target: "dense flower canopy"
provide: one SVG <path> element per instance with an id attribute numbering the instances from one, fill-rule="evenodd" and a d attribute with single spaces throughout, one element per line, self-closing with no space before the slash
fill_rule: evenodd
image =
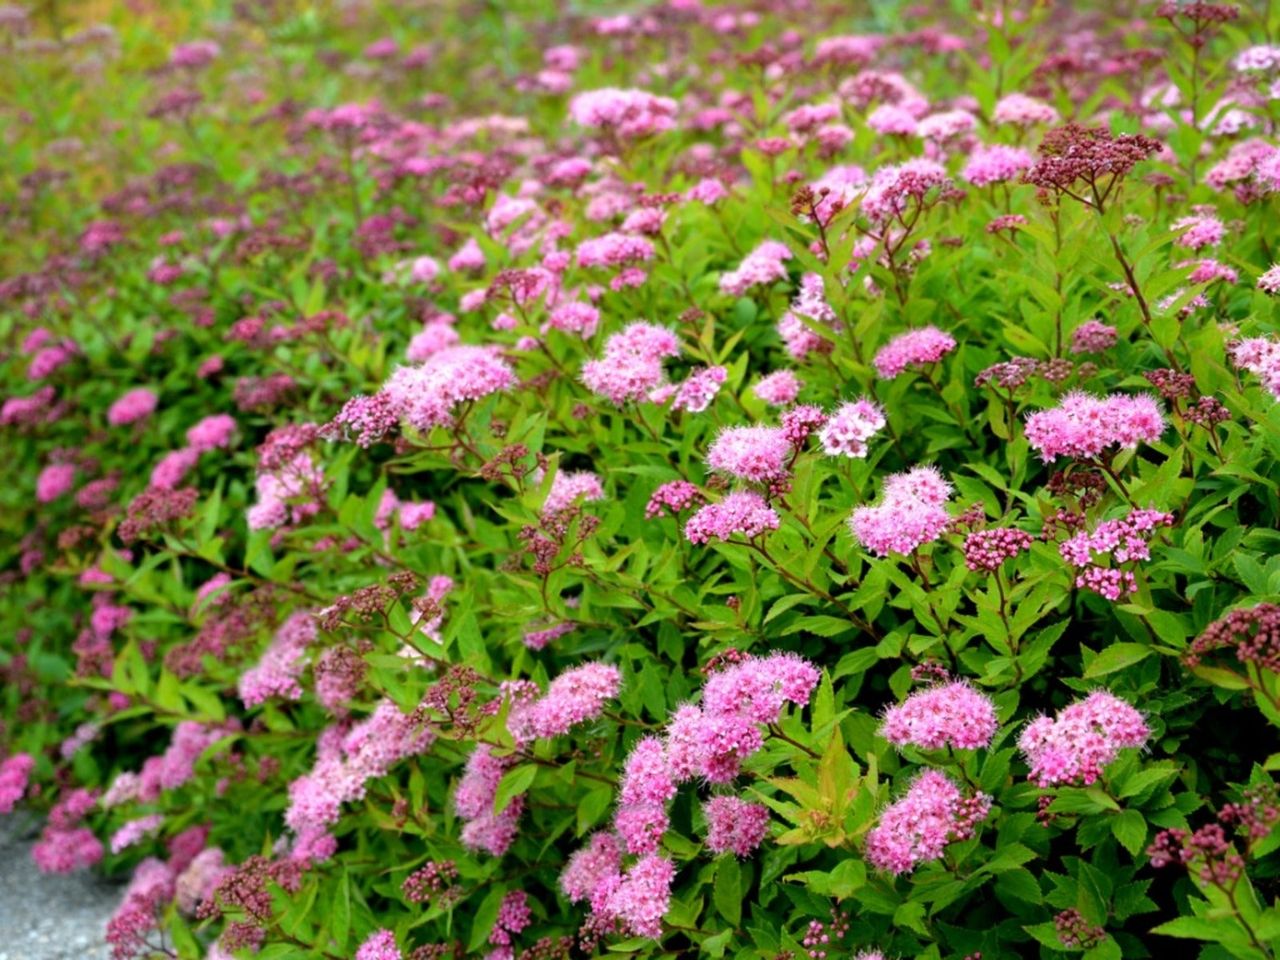
<path id="1" fill-rule="evenodd" d="M 29 856 L 46 873 L 94 870 L 118 882 L 119 904 L 105 932 L 115 960 L 238 960 L 309 955 L 360 960 L 554 960 L 600 956 L 890 960 L 1081 954 L 1090 960 L 1175 955 L 1177 938 L 1249 960 L 1280 954 L 1280 812 L 1272 731 L 1280 722 L 1280 268 L 1273 228 L 1280 195 L 1280 15 L 1265 4 L 1190 2 L 992 4 L 654 0 L 615 5 L 449 0 L 155 4 L 2 5 L 0 85 L 6 96 L 0 275 L 0 433 L 9 469 L 0 492 L 0 816 L 37 814 Z"/>

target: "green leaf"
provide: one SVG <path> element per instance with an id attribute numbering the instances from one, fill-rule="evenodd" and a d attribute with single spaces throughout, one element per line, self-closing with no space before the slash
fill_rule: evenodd
<path id="1" fill-rule="evenodd" d="M 350 933 L 351 913 L 351 883 L 350 874 L 344 869 L 333 899 L 330 905 L 330 915 L 329 930 L 335 946 L 341 952 L 345 951 Z"/>
<path id="2" fill-rule="evenodd" d="M 1090 679 L 1106 675 L 1120 670 L 1139 662 L 1152 654 L 1152 649 L 1142 644 L 1125 642 L 1112 644 L 1101 652 L 1089 665 L 1084 672 L 1084 678 Z"/>
<path id="3" fill-rule="evenodd" d="M 494 814 L 500 814 L 507 808 L 514 798 L 526 792 L 536 777 L 538 769 L 536 765 L 530 763 L 517 766 L 505 772 L 497 788 L 493 803 Z"/>
<path id="4" fill-rule="evenodd" d="M 1137 810 L 1128 809 L 1113 817 L 1111 823 L 1111 830 L 1118 842 L 1132 855 L 1136 857 L 1144 848 L 1147 835 L 1147 825 L 1145 817 Z"/>
<path id="5" fill-rule="evenodd" d="M 741 922 L 742 901 L 743 897 L 741 868 L 736 858 L 729 856 L 721 860 L 717 866 L 715 883 L 713 891 L 713 898 L 717 911 L 730 923 L 736 926 Z"/>

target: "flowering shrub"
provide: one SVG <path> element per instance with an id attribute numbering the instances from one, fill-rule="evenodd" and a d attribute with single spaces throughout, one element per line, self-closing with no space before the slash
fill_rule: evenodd
<path id="1" fill-rule="evenodd" d="M 0 425 L 8 463 L 0 557 L 0 816 L 24 805 L 45 817 L 32 856 L 43 871 L 100 870 L 126 882 L 107 934 L 116 957 L 548 960 L 581 955 L 918 958 L 1185 956 L 1263 960 L 1280 954 L 1280 752 L 1280 311 L 1276 241 L 1280 11 L 1213 3 L 869 4 L 672 0 L 610 12 L 544 1 L 359 3 L 127 4 L 105 26 L 65 3 L 3 8 L 8 243 L 0 253 Z"/>

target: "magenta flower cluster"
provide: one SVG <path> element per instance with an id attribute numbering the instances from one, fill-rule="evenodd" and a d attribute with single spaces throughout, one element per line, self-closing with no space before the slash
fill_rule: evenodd
<path id="1" fill-rule="evenodd" d="M 880 504 L 856 508 L 848 522 L 853 536 L 866 549 L 879 556 L 887 556 L 892 553 L 910 554 L 923 545 L 942 537 L 952 522 L 946 507 L 953 488 L 933 466 L 919 466 L 907 472 L 891 475 L 884 482 Z"/>
<path id="2" fill-rule="evenodd" d="M 1122 748 L 1142 748 L 1150 735 L 1150 729 L 1140 713 L 1126 702 L 1105 691 L 1099 690 L 1059 711 L 1056 717 L 1041 716 L 1028 724 L 1017 741 L 1030 767 L 1029 780 L 1042 786 L 1052 786 L 1075 783 L 1092 784 L 1101 776 L 1104 768 L 1115 760 Z"/>
<path id="3" fill-rule="evenodd" d="M 1027 417 L 1025 432 L 1028 441 L 1044 460 L 1051 462 L 1060 456 L 1084 459 L 1097 457 L 1111 447 L 1135 448 L 1140 442 L 1153 443 L 1158 441 L 1166 425 L 1158 401 L 1148 395 L 1133 396 L 1117 394 L 1099 397 L 1080 391 L 1073 391 L 1064 396 L 1057 407 L 1033 413 Z"/>

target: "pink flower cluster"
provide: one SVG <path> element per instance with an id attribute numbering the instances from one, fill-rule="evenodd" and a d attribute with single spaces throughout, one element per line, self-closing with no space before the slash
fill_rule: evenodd
<path id="1" fill-rule="evenodd" d="M 868 450 L 867 441 L 886 425 L 885 412 L 875 403 L 864 398 L 842 405 L 829 415 L 825 423 L 818 429 L 818 437 L 826 454 L 830 456 L 844 456 L 852 458 L 865 458 Z"/>
<path id="2" fill-rule="evenodd" d="M 1115 393 L 1101 398 L 1081 391 L 1072 391 L 1065 395 L 1057 407 L 1036 412 L 1028 416 L 1025 429 L 1027 440 L 1040 454 L 1044 460 L 1051 462 L 1059 456 L 1086 458 L 1096 457 L 1110 446 L 1135 447 L 1141 442 L 1155 443 L 1164 431 L 1165 424 L 1162 412 L 1156 399 L 1148 395 L 1129 396 Z"/>
<path id="3" fill-rule="evenodd" d="M 615 232 L 584 240 L 577 246 L 576 255 L 579 266 L 584 268 L 603 267 L 617 268 L 651 260 L 655 253 L 653 243 L 641 237 L 629 234 Z"/>
<path id="4" fill-rule="evenodd" d="M 1097 781 L 1106 766 L 1115 760 L 1122 748 L 1141 748 L 1150 735 L 1150 729 L 1141 715 L 1134 707 L 1106 691 L 1099 690 L 1063 709 L 1053 718 L 1042 716 L 1029 723 L 1017 742 L 1031 768 L 1028 779 L 1041 786 L 1081 783 L 1087 785 Z"/>
<path id="5" fill-rule="evenodd" d="M 621 687 L 622 677 L 617 667 L 601 663 L 588 663 L 563 672 L 553 680 L 542 697 L 532 701 L 520 699 L 512 703 L 506 725 L 517 743 L 525 744 L 540 738 L 549 738 L 567 733 L 572 727 L 600 716 L 607 701 L 615 698 Z"/>
<path id="6" fill-rule="evenodd" d="M 1256 337 L 1243 340 L 1231 345 L 1228 351 L 1232 361 L 1237 367 L 1248 371 L 1258 377 L 1264 386 L 1275 398 L 1280 399 L 1280 341 L 1266 337 Z"/>
<path id="7" fill-rule="evenodd" d="M 118 854 L 129 847 L 136 844 L 148 836 L 158 831 L 164 822 L 164 815 L 156 813 L 133 819 L 121 825 L 113 834 L 108 843 L 112 854 Z"/>
<path id="8" fill-rule="evenodd" d="M 69 492 L 74 485 L 75 477 L 75 465 L 68 463 L 56 463 L 46 466 L 37 477 L 36 488 L 36 500 L 40 503 L 50 503 Z"/>
<path id="9" fill-rule="evenodd" d="M 494 347 L 457 345 L 438 350 L 421 365 L 399 367 L 384 384 L 382 390 L 390 402 L 392 410 L 414 429 L 425 432 L 436 426 L 446 426 L 451 423 L 454 409 L 462 403 L 476 400 L 511 387 L 516 382 L 515 373 Z"/>
<path id="10" fill-rule="evenodd" d="M 782 369 L 767 375 L 756 384 L 753 391 L 759 399 L 773 406 L 785 406 L 794 403 L 803 384 L 792 370 Z"/>
<path id="11" fill-rule="evenodd" d="M 698 487 L 688 481 L 678 480 L 662 484 L 652 494 L 646 506 L 645 513 L 646 519 L 654 519 L 669 510 L 673 516 L 702 502 L 702 495 Z"/>
<path id="12" fill-rule="evenodd" d="M 256 665 L 245 671 L 239 678 L 238 689 L 242 701 L 246 707 L 258 706 L 273 696 L 297 701 L 303 695 L 299 681 L 305 666 L 304 659 L 308 646 L 315 642 L 317 631 L 314 617 L 310 611 L 298 611 L 291 615 L 277 631 L 271 643 Z"/>
<path id="13" fill-rule="evenodd" d="M 926 327 L 906 332 L 895 337 L 877 352 L 873 360 L 873 364 L 881 378 L 890 379 L 897 376 L 909 367 L 937 362 L 957 347 L 953 336 L 933 326 Z"/>
<path id="14" fill-rule="evenodd" d="M 936 770 L 925 770 L 912 782 L 905 796 L 887 808 L 882 814 L 877 825 L 867 835 L 865 850 L 866 860 L 874 867 L 896 874 L 908 873 L 920 863 L 940 858 L 947 844 L 971 837 L 990 811 L 991 798 L 980 792 L 966 798 L 946 775 Z"/>
<path id="15" fill-rule="evenodd" d="M 685 411 L 696 413 L 705 411 L 717 395 L 727 378 L 728 372 L 724 366 L 699 367 L 689 373 L 686 379 L 671 389 L 674 394 L 671 410 L 676 411 Z M 658 391 L 653 391 L 648 398 L 655 402 L 660 402 Z"/>
<path id="16" fill-rule="evenodd" d="M 127 392 L 117 399 L 110 407 L 107 414 L 108 423 L 112 426 L 122 426 L 137 422 L 150 416 L 156 408 L 158 399 L 154 392 L 146 388 L 136 388 Z"/>
<path id="17" fill-rule="evenodd" d="M 462 842 L 469 847 L 485 851 L 494 856 L 501 856 L 515 839 L 519 819 L 523 811 L 525 800 L 523 795 L 514 796 L 501 812 L 494 813 L 494 802 L 501 777 L 515 762 L 515 756 L 498 757 L 494 755 L 489 744 L 480 743 L 469 758 L 454 796 L 454 810 L 465 821 L 461 833 Z"/>
<path id="18" fill-rule="evenodd" d="M 788 353 L 796 360 L 803 360 L 811 353 L 829 353 L 832 348 L 832 343 L 810 327 L 828 327 L 834 332 L 839 332 L 844 328 L 837 320 L 836 313 L 826 300 L 824 282 L 820 274 L 807 273 L 802 276 L 800 289 L 787 311 L 777 321 L 777 330 L 784 343 Z"/>
<path id="19" fill-rule="evenodd" d="M 906 472 L 891 475 L 884 480 L 882 497 L 879 505 L 858 507 L 850 517 L 849 524 L 854 537 L 862 546 L 878 556 L 886 556 L 891 553 L 910 554 L 924 544 L 938 539 L 949 527 L 951 519 L 945 507 L 953 488 L 933 466 L 920 466 Z"/>
<path id="20" fill-rule="evenodd" d="M 598 834 L 569 860 L 559 883 L 572 902 L 589 898 L 595 918 L 621 922 L 635 936 L 657 937 L 661 933 L 660 921 L 667 908 L 674 867 L 655 852 L 669 823 L 666 808 L 681 783 L 700 777 L 714 783 L 728 783 L 739 774 L 742 762 L 764 745 L 760 726 L 777 722 L 786 703 L 805 705 L 819 678 L 817 668 L 796 655 L 783 653 L 761 658 L 747 657 L 713 674 L 704 685 L 701 706 L 685 703 L 670 718 L 661 737 L 649 736 L 636 743 L 626 761 L 614 822 L 615 832 Z M 709 847 L 745 855 L 760 843 L 767 830 L 767 811 L 729 796 L 708 803 Z M 622 869 L 623 851 L 641 857 L 627 872 Z"/>
<path id="21" fill-rule="evenodd" d="M 950 182 L 945 168 L 935 161 L 923 158 L 916 158 L 897 165 L 885 166 L 876 171 L 862 199 L 861 212 L 874 223 L 885 224 L 904 213 L 912 202 L 920 205 L 931 191 L 947 186 Z"/>
<path id="22" fill-rule="evenodd" d="M 585 362 L 582 369 L 582 380 L 589 390 L 619 406 L 629 401 L 643 399 L 664 380 L 663 359 L 679 356 L 680 347 L 677 335 L 667 328 L 637 321 L 606 339 L 602 358 Z"/>
<path id="23" fill-rule="evenodd" d="M 395 763 L 407 757 L 423 753 L 435 741 L 435 735 L 412 716 L 403 714 L 394 702 L 383 699 L 375 708 L 373 713 L 345 733 L 342 726 L 331 727 L 319 738 L 316 761 L 310 771 L 289 784 L 289 805 L 285 814 L 285 823 L 297 834 L 326 827 L 338 821 L 344 803 L 364 798 L 367 781 L 385 775 Z"/>
<path id="24" fill-rule="evenodd" d="M 1099 560 L 1107 557 L 1115 564 L 1144 561 L 1150 558 L 1149 543 L 1158 527 L 1174 525 L 1174 516 L 1158 510 L 1134 509 L 1125 518 L 1100 522 L 1092 532 L 1080 531 L 1059 545 L 1060 552 L 1063 558 L 1077 570 L 1076 586 L 1096 592 L 1113 602 L 1136 590 L 1136 578 L 1132 571 L 1100 566 Z"/>
<path id="25" fill-rule="evenodd" d="M 736 269 L 723 273 L 720 279 L 720 288 L 722 292 L 736 296 L 743 296 L 753 287 L 770 284 L 787 279 L 786 261 L 792 258 L 791 250 L 783 243 L 772 240 L 765 240 L 745 257 Z"/>
<path id="26" fill-rule="evenodd" d="M 751 803 L 730 795 L 716 795 L 707 800 L 703 807 L 703 813 L 708 826 L 707 847 L 716 853 L 732 852 L 739 857 L 746 857 L 756 849 L 768 833 L 769 813 L 767 808 L 760 804 Z"/>
<path id="27" fill-rule="evenodd" d="M 605 493 L 599 475 L 589 471 L 569 471 L 559 470 L 555 475 L 542 507 L 542 516 L 553 517 L 565 511 L 576 503 L 584 501 L 597 501 L 605 499 Z M 541 482 L 541 477 L 535 474 L 535 482 Z"/>
<path id="28" fill-rule="evenodd" d="M 993 573 L 1007 560 L 1011 559 L 1028 550 L 1034 542 L 1034 536 L 1016 528 L 1002 528 L 975 531 L 967 536 L 963 544 L 964 562 L 970 571 Z"/>
<path id="29" fill-rule="evenodd" d="M 30 775 L 35 765 L 34 759 L 27 753 L 15 753 L 0 763 L 0 814 L 10 814 L 26 791 Z"/>
<path id="30" fill-rule="evenodd" d="M 192 721 L 182 721 L 175 727 L 169 745 L 162 754 L 147 758 L 138 773 L 119 773 L 102 799 L 102 806 L 107 808 L 135 800 L 144 803 L 151 803 L 159 799 L 164 790 L 179 789 L 195 776 L 195 766 L 204 751 L 230 732 L 232 728 L 211 724 L 207 725 Z"/>
<path id="31" fill-rule="evenodd" d="M 570 117 L 580 126 L 602 130 L 624 139 L 637 139 L 673 129 L 675 125 L 676 101 L 638 89 L 603 88 L 578 94 L 571 101 L 569 107 Z"/>
<path id="32" fill-rule="evenodd" d="M 1071 352 L 1075 354 L 1088 353 L 1099 353 L 1113 346 L 1117 339 L 1117 329 L 1096 319 L 1090 319 L 1080 324 L 1072 333 Z"/>
<path id="33" fill-rule="evenodd" d="M 296 524 L 317 513 L 320 508 L 319 500 L 324 474 L 309 452 L 303 450 L 275 469 L 259 472 L 255 480 L 256 503 L 246 512 L 249 530 L 274 529 L 290 523 Z"/>
<path id="34" fill-rule="evenodd" d="M 989 746 L 998 726 L 994 706 L 990 698 L 961 681 L 932 686 L 912 695 L 904 703 L 891 707 L 886 711 L 880 732 L 883 737 L 896 746 L 914 745 L 927 749 L 941 749 L 945 747 L 972 749 Z"/>
<path id="35" fill-rule="evenodd" d="M 977 187 L 983 187 L 1014 180 L 1033 165 L 1033 158 L 1030 152 L 1022 148 L 998 144 L 979 148 L 971 154 L 961 173 L 961 178 Z"/>
<path id="36" fill-rule="evenodd" d="M 403 960 L 403 956 L 396 943 L 394 932 L 385 929 L 381 929 L 373 933 L 362 942 L 355 954 L 355 960 Z"/>
<path id="37" fill-rule="evenodd" d="M 79 825 L 81 820 L 98 804 L 96 794 L 84 789 L 73 789 L 63 794 L 51 810 L 39 839 L 32 847 L 32 857 L 38 868 L 45 873 L 68 873 L 93 866 L 101 860 L 104 852 L 103 846 L 90 829 Z"/>
<path id="38" fill-rule="evenodd" d="M 780 427 L 760 426 L 743 426 L 725 429 L 718 436 L 708 451 L 706 460 L 709 467 L 743 480 L 758 483 L 780 480 L 787 475 L 793 448 L 784 431 Z"/>
<path id="39" fill-rule="evenodd" d="M 713 539 L 728 540 L 737 532 L 750 540 L 780 526 L 780 517 L 760 495 L 749 491 L 738 491 L 726 495 L 721 501 L 703 506 L 685 524 L 685 536 L 692 544 L 704 544 Z"/>

